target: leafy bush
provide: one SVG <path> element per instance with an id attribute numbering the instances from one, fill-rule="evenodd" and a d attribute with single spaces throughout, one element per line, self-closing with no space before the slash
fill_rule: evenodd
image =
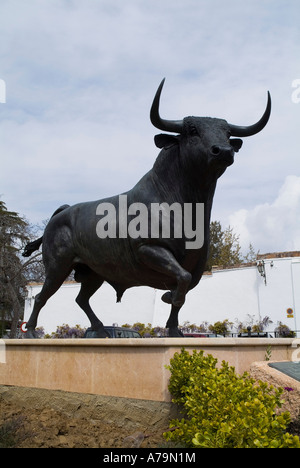
<path id="1" fill-rule="evenodd" d="M 52 332 L 51 335 L 45 335 L 45 338 L 83 338 L 84 335 L 86 330 L 85 328 L 81 328 L 80 325 L 76 325 L 72 327 L 71 327 L 67 324 L 62 324 L 64 325 L 57 326 L 56 332 Z"/>
<path id="2" fill-rule="evenodd" d="M 288 326 L 283 324 L 282 322 L 279 322 L 277 327 L 275 329 L 276 335 L 282 338 L 292 338 L 296 336 L 295 332 L 291 330 Z"/>
<path id="3" fill-rule="evenodd" d="M 212 333 L 226 336 L 228 333 L 233 324 L 227 319 L 226 319 L 222 322 L 219 321 L 212 325 L 209 325 L 209 329 Z"/>
<path id="4" fill-rule="evenodd" d="M 139 332 L 142 337 L 149 337 L 154 336 L 153 327 L 152 329 L 151 323 L 149 323 L 146 325 L 142 323 L 139 322 L 135 323 L 134 323 L 132 327 L 129 327 Z"/>
<path id="5" fill-rule="evenodd" d="M 171 372 L 169 389 L 173 397 L 173 401 L 183 407 L 186 417 L 181 420 L 171 420 L 170 428 L 177 428 L 164 434 L 167 441 L 182 442 L 188 447 L 199 448 L 300 448 L 299 438 L 286 432 L 286 428 L 291 419 L 288 411 L 276 415 L 275 408 L 280 407 L 282 403 L 280 399 L 283 389 L 275 389 L 266 383 L 256 382 L 246 373 L 239 377 L 235 372 L 224 360 L 220 368 L 216 368 L 217 360 L 210 355 L 204 356 L 203 351 L 194 351 L 192 355 L 183 349 L 180 353 L 175 354 L 168 367 Z"/>

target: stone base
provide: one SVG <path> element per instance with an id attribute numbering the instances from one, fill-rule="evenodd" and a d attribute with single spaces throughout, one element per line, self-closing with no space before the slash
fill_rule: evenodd
<path id="1" fill-rule="evenodd" d="M 281 361 L 291 359 L 293 339 L 241 338 L 155 338 L 151 339 L 49 339 L 3 340 L 2 355 L 0 362 L 0 385 L 9 385 L 72 392 L 164 402 L 171 402 L 171 396 L 168 390 L 170 374 L 166 368 L 175 352 L 180 352 L 183 347 L 190 352 L 194 350 L 202 350 L 207 354 L 212 354 L 220 364 L 224 360 L 234 367 L 239 375 L 248 370 L 253 362 L 264 360 L 268 345 L 272 347 L 272 358 Z"/>
<path id="2" fill-rule="evenodd" d="M 280 411 L 290 411 L 292 419 L 297 419 L 300 414 L 300 382 L 275 369 L 270 367 L 269 363 L 277 361 L 270 361 L 268 362 L 254 362 L 251 366 L 250 373 L 251 377 L 256 380 L 260 380 L 264 382 L 267 382 L 277 388 L 280 387 L 284 389 L 287 388 L 293 390 L 284 390 L 284 393 L 281 398 L 284 402 Z"/>

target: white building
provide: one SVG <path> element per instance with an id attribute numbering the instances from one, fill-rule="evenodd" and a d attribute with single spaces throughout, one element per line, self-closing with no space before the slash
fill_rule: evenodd
<path id="1" fill-rule="evenodd" d="M 213 323 L 227 319 L 232 322 L 249 323 L 249 316 L 253 318 L 254 324 L 267 316 L 274 322 L 268 326 L 267 331 L 274 331 L 279 321 L 288 326 L 291 330 L 300 331 L 300 252 L 286 252 L 273 254 L 260 255 L 256 264 L 241 265 L 235 268 L 213 270 L 212 274 L 204 274 L 198 286 L 188 293 L 185 303 L 180 312 L 179 320 L 181 324 L 186 321 L 199 325 L 203 322 Z M 90 301 L 92 307 L 96 314 L 105 325 L 132 323 L 140 322 L 164 327 L 170 312 L 170 306 L 162 302 L 160 298 L 163 292 L 146 287 L 137 287 L 127 290 L 124 295 L 121 303 L 116 303 L 115 291 L 108 283 L 104 283 Z M 48 301 L 40 313 L 38 323 L 48 333 L 55 331 L 57 326 L 66 323 L 72 326 L 77 324 L 87 328 L 90 324 L 85 314 L 74 301 L 80 289 L 80 284 L 73 282 L 66 282 Z M 34 302 L 34 297 L 41 291 L 42 285 L 33 283 L 28 285 L 28 296 L 25 303 L 24 321 L 28 321 Z"/>

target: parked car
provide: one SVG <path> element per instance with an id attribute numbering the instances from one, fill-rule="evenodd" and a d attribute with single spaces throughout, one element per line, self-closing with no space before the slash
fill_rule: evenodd
<path id="1" fill-rule="evenodd" d="M 105 326 L 104 328 L 109 334 L 111 339 L 112 338 L 141 338 L 141 337 L 140 333 L 135 330 L 129 328 L 123 327 L 109 326 Z M 96 332 L 94 331 L 90 328 L 88 328 L 84 334 L 84 338 L 96 338 Z"/>

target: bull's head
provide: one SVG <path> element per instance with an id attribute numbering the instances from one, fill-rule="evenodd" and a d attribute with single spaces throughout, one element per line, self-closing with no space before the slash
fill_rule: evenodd
<path id="1" fill-rule="evenodd" d="M 150 116 L 152 124 L 158 129 L 179 134 L 179 136 L 175 136 L 163 134 L 155 136 L 155 143 L 160 148 L 172 145 L 176 142 L 184 142 L 185 153 L 187 152 L 197 158 L 199 163 L 204 163 L 211 167 L 215 167 L 224 172 L 225 168 L 233 163 L 234 157 L 234 153 L 239 151 L 242 145 L 242 140 L 230 137 L 235 136 L 244 137 L 253 135 L 261 131 L 265 126 L 269 120 L 271 109 L 271 100 L 269 91 L 268 93 L 268 100 L 265 112 L 260 120 L 255 124 L 248 126 L 238 126 L 230 124 L 225 120 L 205 117 L 187 117 L 180 121 L 166 120 L 161 118 L 159 114 L 159 103 L 161 93 L 165 78 L 161 83 L 155 95 L 151 109 Z"/>

